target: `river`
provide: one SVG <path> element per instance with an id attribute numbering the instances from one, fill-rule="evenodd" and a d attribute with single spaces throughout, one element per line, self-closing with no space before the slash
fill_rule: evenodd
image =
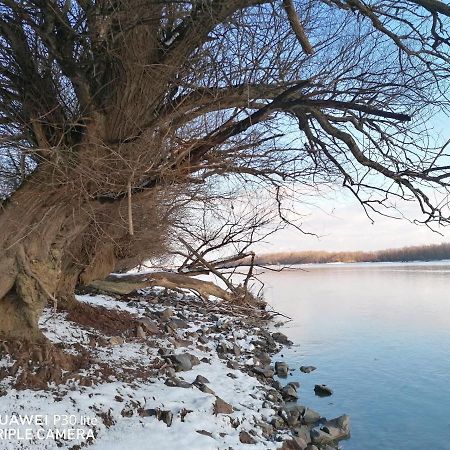
<path id="1" fill-rule="evenodd" d="M 267 272 L 261 277 L 265 284 L 265 296 L 276 310 L 289 316 L 293 319 L 281 329 L 296 345 L 284 350 L 276 359 L 285 361 L 295 370 L 288 381 L 299 381 L 301 385 L 299 403 L 307 405 L 329 418 L 346 413 L 351 417 L 352 438 L 340 444 L 346 450 L 450 450 L 450 262 L 436 263 L 406 263 L 402 264 L 382 263 L 311 265 L 298 269 L 279 272 Z M 314 384 L 326 384 L 333 388 L 334 396 L 319 398 L 314 395 Z M 317 370 L 309 374 L 303 374 L 298 370 L 301 365 L 315 365 Z"/>

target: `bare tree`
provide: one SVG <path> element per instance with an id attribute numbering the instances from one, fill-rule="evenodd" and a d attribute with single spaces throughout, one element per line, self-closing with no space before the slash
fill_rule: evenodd
<path id="1" fill-rule="evenodd" d="M 306 183 L 339 182 L 351 190 L 368 210 L 386 204 L 391 196 L 418 200 L 427 222 L 447 220 L 444 196 L 434 202 L 429 190 L 439 188 L 445 196 L 448 186 L 448 165 L 445 147 L 434 146 L 424 126 L 428 113 L 446 106 L 448 66 L 448 6 L 440 1 L 280 0 L 194 0 L 190 1 L 108 0 L 0 0 L 0 97 L 0 174 L 4 198 L 0 215 L 0 332 L 5 339 L 24 338 L 37 342 L 43 338 L 36 323 L 47 300 L 71 302 L 75 285 L 103 278 L 113 269 L 127 267 L 154 254 L 162 253 L 180 208 L 188 211 L 190 198 L 197 187 L 243 183 L 275 191 L 282 221 L 284 187 Z"/>

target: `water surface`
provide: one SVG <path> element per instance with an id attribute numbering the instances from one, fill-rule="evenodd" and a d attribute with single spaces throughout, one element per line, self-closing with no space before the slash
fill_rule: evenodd
<path id="1" fill-rule="evenodd" d="M 289 381 L 301 381 L 299 402 L 311 406 L 329 418 L 345 413 L 351 415 L 352 439 L 341 444 L 345 450 L 450 450 L 450 263 L 440 263 L 311 265 L 302 270 L 270 272 L 263 275 L 266 296 L 275 309 L 290 316 L 294 319 L 281 330 L 299 345 L 283 351 L 284 359 L 296 369 Z M 334 396 L 318 399 L 312 390 L 316 383 L 327 384 L 334 389 Z M 297 369 L 302 365 L 315 365 L 318 369 L 310 374 L 303 374 Z"/>

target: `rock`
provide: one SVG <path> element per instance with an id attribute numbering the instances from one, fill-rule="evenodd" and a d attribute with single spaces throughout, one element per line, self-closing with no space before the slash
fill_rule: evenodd
<path id="1" fill-rule="evenodd" d="M 203 383 L 198 383 L 194 385 L 202 392 L 213 395 L 216 395 L 214 391 L 205 384 Z"/>
<path id="2" fill-rule="evenodd" d="M 109 338 L 109 344 L 114 346 L 116 345 L 120 345 L 125 343 L 125 339 L 119 336 L 114 336 Z"/>
<path id="3" fill-rule="evenodd" d="M 233 379 L 237 379 L 238 378 L 235 374 L 231 373 L 227 373 L 227 375 L 226 373 L 227 377 L 229 377 Z"/>
<path id="4" fill-rule="evenodd" d="M 196 430 L 197 433 L 213 438 L 213 434 L 212 433 L 205 430 Z"/>
<path id="5" fill-rule="evenodd" d="M 200 364 L 200 360 L 195 356 L 188 353 L 183 353 L 181 354 L 169 355 L 169 358 L 172 362 L 176 371 L 186 371 L 191 370 L 194 365 Z"/>
<path id="6" fill-rule="evenodd" d="M 303 425 L 295 427 L 295 432 L 297 436 L 301 438 L 308 444 L 311 442 L 310 431 L 311 427 L 306 425 Z"/>
<path id="7" fill-rule="evenodd" d="M 318 385 L 317 383 L 314 388 L 314 391 L 317 396 L 322 396 L 320 397 L 326 396 L 330 396 L 333 394 L 333 390 L 326 385 L 322 384 Z"/>
<path id="8" fill-rule="evenodd" d="M 227 363 L 227 367 L 235 370 L 239 369 L 239 363 L 235 361 L 231 360 L 230 359 Z"/>
<path id="9" fill-rule="evenodd" d="M 192 362 L 189 354 L 185 353 L 181 354 L 173 355 L 171 355 L 169 357 L 173 364 L 175 369 L 177 372 L 182 371 L 187 371 L 192 369 Z"/>
<path id="10" fill-rule="evenodd" d="M 285 428 L 285 422 L 282 417 L 278 416 L 272 419 L 270 423 L 275 429 L 281 429 Z"/>
<path id="11" fill-rule="evenodd" d="M 160 416 L 159 414 L 158 420 L 160 420 L 166 423 L 167 427 L 169 427 L 172 425 L 173 417 L 173 413 L 170 411 L 160 411 Z"/>
<path id="12" fill-rule="evenodd" d="M 171 342 L 176 349 L 184 347 L 188 347 L 193 344 L 193 341 L 179 338 L 168 337 L 168 341 Z"/>
<path id="13" fill-rule="evenodd" d="M 247 432 L 243 430 L 243 431 L 240 432 L 239 437 L 240 442 L 244 444 L 256 444 L 256 442 L 251 435 Z"/>
<path id="14" fill-rule="evenodd" d="M 282 450 L 304 450 L 307 448 L 307 444 L 302 438 L 298 437 L 294 437 L 293 439 L 287 440 L 283 442 L 283 446 L 279 449 Z"/>
<path id="15" fill-rule="evenodd" d="M 309 444 L 306 449 L 307 450 L 318 450 L 320 449 L 316 446 L 312 444 Z"/>
<path id="16" fill-rule="evenodd" d="M 305 410 L 305 407 L 294 403 L 289 403 L 284 406 L 282 410 L 285 414 L 284 418 L 287 424 L 291 427 L 295 426 L 299 421 L 301 417 Z"/>
<path id="17" fill-rule="evenodd" d="M 269 367 L 264 368 L 262 367 L 257 367 L 257 366 L 252 368 L 253 372 L 266 378 L 272 378 L 274 375 L 274 370 Z"/>
<path id="18" fill-rule="evenodd" d="M 301 366 L 300 369 L 301 372 L 309 374 L 307 373 L 309 373 L 317 369 L 316 368 L 315 366 Z"/>
<path id="19" fill-rule="evenodd" d="M 176 373 L 174 368 L 170 366 L 166 366 L 160 369 L 159 369 L 158 373 L 162 375 L 166 375 L 168 378 L 172 378 L 176 376 Z"/>
<path id="20" fill-rule="evenodd" d="M 198 357 L 189 353 L 186 354 L 189 356 L 189 357 L 193 366 L 199 365 L 201 361 L 200 360 Z"/>
<path id="21" fill-rule="evenodd" d="M 189 328 L 189 326 L 187 322 L 181 319 L 177 318 L 172 318 L 169 322 L 169 323 L 173 328 L 180 329 L 185 329 Z"/>
<path id="22" fill-rule="evenodd" d="M 281 377 L 287 377 L 289 370 L 288 364 L 284 362 L 275 362 L 275 370 L 278 376 Z"/>
<path id="23" fill-rule="evenodd" d="M 271 358 L 268 353 L 264 352 L 258 352 L 260 353 L 255 353 L 255 357 L 259 363 L 260 366 L 265 367 L 270 366 L 271 362 Z"/>
<path id="24" fill-rule="evenodd" d="M 146 333 L 152 335 L 157 335 L 161 333 L 160 329 L 154 321 L 146 317 L 144 317 L 137 320 L 138 326 L 141 326 Z"/>
<path id="25" fill-rule="evenodd" d="M 196 379 L 194 380 L 193 384 L 200 384 L 200 383 L 204 384 L 206 383 L 210 383 L 210 382 L 207 378 L 202 376 L 203 375 L 197 375 Z"/>
<path id="26" fill-rule="evenodd" d="M 233 343 L 232 346 L 232 353 L 236 356 L 240 356 L 241 354 L 241 350 L 239 346 Z"/>
<path id="27" fill-rule="evenodd" d="M 142 326 L 141 325 L 137 325 L 136 330 L 136 336 L 139 338 L 144 339 L 146 338 L 146 334 Z"/>
<path id="28" fill-rule="evenodd" d="M 308 408 L 307 407 L 303 414 L 302 421 L 303 424 L 312 424 L 317 422 L 321 419 L 321 415 L 317 412 L 312 409 Z"/>
<path id="29" fill-rule="evenodd" d="M 168 378 L 165 382 L 165 386 L 166 385 L 170 387 L 189 388 L 193 387 L 192 386 L 191 384 L 187 382 L 176 377 L 170 377 L 172 378 Z"/>
<path id="30" fill-rule="evenodd" d="M 274 431 L 274 427 L 266 422 L 258 422 L 257 424 L 259 428 L 260 428 L 262 432 L 264 437 L 269 438 L 273 435 Z"/>
<path id="31" fill-rule="evenodd" d="M 140 415 L 144 417 L 148 416 L 146 417 L 156 416 L 157 419 L 166 423 L 167 426 L 170 427 L 172 423 L 173 419 L 173 413 L 170 411 L 165 410 L 161 410 L 158 408 L 154 409 L 148 409 L 140 411 Z"/>
<path id="32" fill-rule="evenodd" d="M 205 345 L 209 343 L 209 338 L 205 336 L 204 337 L 203 335 L 198 338 L 198 342 L 200 342 L 200 343 Z"/>
<path id="33" fill-rule="evenodd" d="M 167 308 L 164 310 L 156 313 L 162 321 L 166 321 L 170 319 L 174 314 L 172 309 L 171 308 Z"/>
<path id="34" fill-rule="evenodd" d="M 294 383 L 288 383 L 287 385 L 283 387 L 281 392 L 283 399 L 287 400 L 288 401 L 296 400 L 298 398 L 297 387 Z"/>
<path id="35" fill-rule="evenodd" d="M 279 403 L 282 401 L 282 397 L 281 393 L 277 390 L 269 390 L 266 394 L 266 400 L 267 400 L 274 403 Z"/>
<path id="36" fill-rule="evenodd" d="M 311 438 L 313 443 L 322 446 L 328 444 L 334 443 L 341 440 L 346 439 L 350 437 L 350 427 L 349 418 L 346 414 L 326 422 L 324 424 L 320 429 L 316 428 L 311 431 Z"/>
<path id="37" fill-rule="evenodd" d="M 292 344 L 292 340 L 291 342 L 287 337 L 287 336 L 280 332 L 275 332 L 277 333 L 272 333 L 272 335 L 271 335 L 274 341 L 284 345 L 288 345 Z"/>
<path id="38" fill-rule="evenodd" d="M 220 414 L 232 414 L 234 410 L 232 406 L 223 400 L 219 397 L 217 397 L 215 402 L 214 405 L 214 413 L 215 415 Z"/>

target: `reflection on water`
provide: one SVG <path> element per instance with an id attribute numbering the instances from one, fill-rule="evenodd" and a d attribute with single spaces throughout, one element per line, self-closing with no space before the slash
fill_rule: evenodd
<path id="1" fill-rule="evenodd" d="M 285 360 L 296 369 L 293 377 L 301 383 L 301 401 L 330 418 L 346 412 L 352 418 L 352 438 L 341 446 L 348 450 L 450 450 L 450 263 L 423 263 L 418 264 L 349 264 L 308 266 L 305 270 L 270 272 L 263 275 L 266 296 L 275 309 L 293 318 L 283 331 L 299 345 L 283 352 Z M 314 396 L 313 388 L 316 383 L 329 384 L 335 391 L 333 397 L 319 398 Z M 319 368 L 310 374 L 302 374 L 297 369 L 302 365 L 314 365 Z"/>

